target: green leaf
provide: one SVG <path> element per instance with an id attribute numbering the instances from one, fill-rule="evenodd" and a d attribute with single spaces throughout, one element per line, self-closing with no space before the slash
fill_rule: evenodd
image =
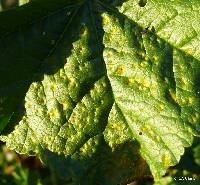
<path id="1" fill-rule="evenodd" d="M 1 110 L 0 114 L 2 135 L 1 140 L 5 141 L 8 147 L 20 153 L 33 155 L 37 154 L 50 165 L 57 169 L 57 173 L 62 174 L 62 162 L 67 169 L 63 176 L 68 180 L 72 179 L 75 183 L 94 184 L 99 173 L 102 184 L 112 184 L 125 183 L 132 179 L 140 177 L 138 170 L 144 175 L 149 173 L 144 162 L 138 163 L 141 159 L 138 150 L 149 166 L 155 180 L 159 180 L 166 172 L 167 168 L 177 164 L 184 153 L 184 147 L 190 146 L 193 141 L 193 135 L 199 135 L 200 127 L 200 107 L 199 90 L 200 84 L 199 75 L 200 69 L 198 43 L 198 19 L 196 24 L 192 24 L 193 16 L 187 12 L 191 10 L 189 5 L 195 9 L 192 13 L 198 18 L 198 10 L 199 3 L 195 1 L 180 3 L 172 1 L 168 3 L 152 0 L 147 2 L 130 0 L 123 3 L 119 1 L 78 1 L 74 2 L 68 1 L 36 0 L 16 9 L 0 13 L 1 52 L 0 59 L 1 63 L 0 84 Z M 124 159 L 123 155 L 130 152 L 130 155 L 126 155 L 127 161 L 117 164 L 118 159 Z M 106 172 L 110 173 L 111 169 L 120 169 L 114 172 L 113 180 Z M 53 163 L 58 160 L 59 165 Z M 104 169 L 106 163 L 110 164 Z M 119 12 L 114 5 L 118 6 Z M 99 161 L 102 161 L 99 168 Z M 129 142 L 131 147 L 127 147 Z"/>
<path id="2" fill-rule="evenodd" d="M 180 160 L 180 155 L 182 155 L 184 151 L 184 146 L 189 146 L 192 141 L 191 131 L 186 122 L 184 122 L 180 115 L 179 105 L 177 105 L 173 96 L 174 84 L 172 73 L 170 70 L 172 67 L 173 48 L 169 45 L 160 40 L 157 43 L 157 39 L 153 33 L 142 35 L 142 30 L 135 25 L 126 20 L 115 19 L 116 17 L 105 14 L 104 19 L 104 32 L 105 30 L 104 41 L 105 47 L 104 54 L 104 58 L 107 68 L 107 72 L 111 85 L 117 109 L 116 114 L 121 114 L 120 118 L 122 121 L 131 131 L 130 137 L 136 138 L 141 145 L 141 151 L 142 155 L 147 161 L 153 174 L 157 178 L 164 174 L 166 167 L 174 165 Z"/>
<path id="3" fill-rule="evenodd" d="M 198 157 L 198 152 L 199 138 L 194 138 L 194 142 L 192 146 L 189 148 L 187 148 L 185 153 L 178 165 L 175 166 L 168 169 L 167 175 L 161 178 L 160 181 L 154 183 L 154 185 L 174 185 L 185 184 L 183 185 L 191 184 L 198 185 L 200 182 L 200 178 L 199 180 L 200 174 L 200 167 L 197 163 L 199 156 Z"/>
<path id="4" fill-rule="evenodd" d="M 19 0 L 19 4 L 20 6 L 27 3 L 31 1 L 32 0 Z"/>
<path id="5" fill-rule="evenodd" d="M 119 8 L 121 13 L 122 13 L 132 20 L 136 22 L 144 28 L 150 27 L 154 27 L 158 36 L 162 38 L 169 43 L 182 51 L 186 54 L 192 55 L 195 59 L 200 59 L 200 51 L 198 47 L 199 46 L 200 26 L 200 22 L 198 21 L 200 17 L 199 10 L 200 5 L 199 1 L 195 0 L 187 1 L 188 0 L 178 1 L 169 0 L 171 1 L 153 0 L 147 0 L 142 7 L 138 0 L 128 0 Z"/>
<path id="6" fill-rule="evenodd" d="M 25 94 L 29 88 L 31 81 L 39 79 L 37 73 L 40 73 L 40 66 L 45 64 L 46 59 L 55 48 L 65 28 L 71 20 L 70 15 L 74 15 L 77 10 L 77 6 L 70 5 L 56 13 L 52 15 L 50 15 L 56 11 L 61 7 L 59 5 L 54 7 L 53 8 L 51 2 L 49 6 L 38 8 L 34 11 L 35 6 L 39 6 L 39 1 L 38 3 L 27 5 L 25 9 L 21 7 L 18 9 L 2 12 L 0 17 L 1 21 L 1 36 L 0 38 L 1 58 L 0 62 L 1 66 L 0 70 L 1 72 L 0 76 L 1 80 L 0 85 L 0 104 L 2 108 L 0 114 L 1 132 L 10 119 L 12 115 L 15 116 L 14 112 L 19 112 L 15 114 L 17 115 L 24 110 L 20 104 L 23 102 Z M 44 19 L 43 23 L 37 22 L 33 25 L 26 21 L 30 20 L 30 19 L 19 21 L 12 23 L 9 21 L 15 21 L 16 17 L 24 16 L 23 14 L 30 14 L 31 11 L 37 15 L 33 16 L 31 21 L 35 21 L 39 18 Z M 25 24 L 31 24 L 28 31 L 21 27 Z M 44 16 L 43 10 L 44 11 L 51 13 L 46 19 Z M 67 17 L 64 17 L 65 13 L 69 13 Z"/>

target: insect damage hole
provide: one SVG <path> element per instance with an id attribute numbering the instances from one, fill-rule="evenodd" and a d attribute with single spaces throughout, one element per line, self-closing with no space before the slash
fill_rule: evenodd
<path id="1" fill-rule="evenodd" d="M 140 7 L 144 7 L 147 3 L 147 0 L 139 0 L 139 3 L 138 3 Z"/>

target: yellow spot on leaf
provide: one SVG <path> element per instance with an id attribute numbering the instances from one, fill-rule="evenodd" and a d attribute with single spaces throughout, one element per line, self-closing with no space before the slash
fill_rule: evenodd
<path id="1" fill-rule="evenodd" d="M 149 126 L 145 124 L 141 127 L 140 126 L 140 131 L 144 132 L 151 129 L 150 126 Z"/>
<path id="2" fill-rule="evenodd" d="M 134 79 L 130 78 L 129 78 L 127 83 L 129 84 L 127 85 L 132 85 L 134 83 Z"/>
<path id="3" fill-rule="evenodd" d="M 191 97 L 188 98 L 188 103 L 191 104 L 193 103 L 193 98 Z"/>
<path id="4" fill-rule="evenodd" d="M 104 14 L 103 17 L 103 25 L 106 26 L 109 24 L 110 20 L 108 16 Z"/>
<path id="5" fill-rule="evenodd" d="M 179 69 L 182 70 L 184 69 L 183 65 L 179 65 Z"/>
<path id="6" fill-rule="evenodd" d="M 109 50 L 107 53 L 107 58 L 110 58 L 112 54 L 111 50 L 110 52 Z"/>
<path id="7" fill-rule="evenodd" d="M 149 84 L 147 80 L 146 79 L 142 79 L 141 82 L 140 82 L 142 87 L 149 87 Z"/>
<path id="8" fill-rule="evenodd" d="M 169 154 L 163 154 L 161 158 L 162 162 L 164 166 L 164 167 L 168 167 L 170 164 L 170 158 Z"/>
<path id="9" fill-rule="evenodd" d="M 188 83 L 186 79 L 184 78 L 182 78 L 182 81 L 184 85 L 188 85 Z"/>
<path id="10" fill-rule="evenodd" d="M 57 118 L 59 114 L 57 110 L 51 110 L 49 113 L 50 117 L 53 118 Z"/>
<path id="11" fill-rule="evenodd" d="M 148 93 L 148 96 L 152 97 L 156 97 L 156 93 L 153 91 L 152 91 Z"/>
<path id="12" fill-rule="evenodd" d="M 78 127 L 76 128 L 80 130 L 82 128 L 82 124 L 77 124 L 76 126 Z M 82 122 L 83 122 L 83 121 L 82 120 Z"/>
<path id="13" fill-rule="evenodd" d="M 159 105 L 160 110 L 163 110 L 164 109 L 164 105 L 162 104 Z"/>
<path id="14" fill-rule="evenodd" d="M 110 35 L 109 37 L 106 37 L 106 40 L 109 44 L 112 40 L 111 36 Z"/>
<path id="15" fill-rule="evenodd" d="M 151 82 L 150 87 L 151 89 L 155 89 L 156 85 L 156 82 Z"/>
<path id="16" fill-rule="evenodd" d="M 112 33 L 114 34 L 119 33 L 119 30 L 117 28 L 113 27 L 111 30 Z"/>
<path id="17" fill-rule="evenodd" d="M 142 57 L 145 57 L 145 53 L 141 51 L 137 53 L 139 54 L 138 55 Z"/>
<path id="18" fill-rule="evenodd" d="M 186 103 L 186 100 L 185 99 L 181 99 L 181 103 L 184 104 Z"/>
<path id="19" fill-rule="evenodd" d="M 62 71 L 61 73 L 60 71 L 60 78 L 67 79 L 67 78 L 66 74 Z"/>
<path id="20" fill-rule="evenodd" d="M 114 129 L 120 129 L 120 126 L 118 124 L 114 123 L 110 126 Z"/>
<path id="21" fill-rule="evenodd" d="M 31 108 L 32 107 L 32 103 L 29 101 L 27 102 L 26 103 L 26 108 Z"/>
<path id="22" fill-rule="evenodd" d="M 139 65 L 144 68 L 148 66 L 148 64 L 145 60 L 145 62 L 143 62 Z"/>
<path id="23" fill-rule="evenodd" d="M 189 126 L 188 131 L 189 133 L 193 133 L 191 128 Z"/>
<path id="24" fill-rule="evenodd" d="M 57 90 L 56 89 L 56 85 L 55 84 L 51 84 L 50 89 L 53 91 Z"/>
<path id="25" fill-rule="evenodd" d="M 159 58 L 157 57 L 159 56 L 154 56 L 153 59 L 153 61 L 157 63 Z"/>
<path id="26" fill-rule="evenodd" d="M 119 66 L 117 70 L 118 74 L 122 75 L 123 73 L 124 75 L 125 70 L 125 67 L 121 66 L 120 67 Z"/>
<path id="27" fill-rule="evenodd" d="M 191 118 L 191 123 L 196 123 L 198 121 L 197 117 L 193 115 Z"/>
<path id="28" fill-rule="evenodd" d="M 76 86 L 76 80 L 74 78 L 70 78 L 69 81 L 69 85 L 72 87 Z"/>
<path id="29" fill-rule="evenodd" d="M 154 135 L 153 138 L 154 141 L 157 142 L 161 139 L 160 138 L 158 135 Z"/>

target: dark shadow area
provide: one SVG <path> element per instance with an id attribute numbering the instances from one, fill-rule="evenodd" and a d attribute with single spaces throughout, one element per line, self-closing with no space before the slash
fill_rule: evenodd
<path id="1" fill-rule="evenodd" d="M 106 0 L 113 5 L 115 7 L 121 6 L 123 3 L 127 1 L 128 0 Z"/>
<path id="2" fill-rule="evenodd" d="M 147 2 L 147 0 L 139 0 L 139 3 L 138 3 L 140 7 L 145 7 L 145 6 Z"/>
<path id="3" fill-rule="evenodd" d="M 71 157 L 66 157 L 47 151 L 44 152 L 43 160 L 47 163 L 54 172 L 58 178 L 64 185 L 68 183 L 80 184 L 85 185 L 101 185 L 105 184 L 114 185 L 124 185 L 132 181 L 138 179 L 142 179 L 146 175 L 150 175 L 148 167 L 145 161 L 141 157 L 139 153 L 139 144 L 133 141 L 128 141 L 120 145 L 116 146 L 114 151 L 108 146 L 104 139 L 103 135 L 99 134 L 92 139 L 98 140 L 99 145 L 93 146 L 89 146 L 83 154 L 82 150 L 78 151 Z"/>
<path id="4" fill-rule="evenodd" d="M 4 38 L 0 38 L 0 80 L 1 78 L 0 86 L 1 106 L 5 107 L 6 114 L 13 114 L 10 122 L 16 122 L 16 118 L 20 119 L 24 110 L 23 102 L 25 95 L 28 90 L 31 83 L 35 81 L 41 81 L 44 73 L 53 74 L 66 62 L 62 59 L 58 60 L 57 59 L 58 63 L 51 63 L 56 61 L 49 59 L 51 56 L 54 57 L 51 51 L 56 52 L 55 50 L 64 47 L 61 39 L 66 39 L 68 44 L 65 51 L 61 53 L 66 55 L 62 57 L 65 57 L 69 56 L 71 51 L 73 41 L 78 39 L 79 37 L 78 33 L 72 33 L 68 27 L 73 26 L 78 27 L 77 14 L 76 10 L 69 8 L 60 11 L 53 15 L 42 19 L 41 21 L 27 27 L 23 27 L 19 29 L 16 33 L 11 34 Z M 76 25 L 70 25 L 72 16 L 76 17 L 72 23 Z M 48 68 L 44 65 L 52 66 Z M 5 105 L 9 104 L 6 102 L 10 102 L 8 107 Z M 9 128 L 11 125 L 15 124 L 9 124 Z M 13 128 L 12 126 L 9 130 Z"/>
<path id="5" fill-rule="evenodd" d="M 184 154 L 180 161 L 180 163 L 173 168 L 177 168 L 183 171 L 186 170 L 187 170 L 192 173 L 198 174 L 200 178 L 200 165 L 199 167 L 195 162 L 194 153 L 193 149 L 197 146 L 199 145 L 200 140 L 197 136 L 196 138 L 195 136 L 193 144 L 191 147 L 187 148 L 186 149 Z M 199 183 L 200 181 L 200 180 L 199 178 Z"/>

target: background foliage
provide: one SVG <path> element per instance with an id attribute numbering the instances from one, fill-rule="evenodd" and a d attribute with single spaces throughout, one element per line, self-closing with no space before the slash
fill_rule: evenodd
<path id="1" fill-rule="evenodd" d="M 54 170 L 49 167 L 44 167 L 36 157 L 32 157 L 23 155 L 19 155 L 14 152 L 9 150 L 1 143 L 0 147 L 0 184 L 3 185 L 62 185 L 70 185 L 70 183 L 64 181 L 55 175 Z M 192 147 L 188 148 L 185 154 L 182 158 L 179 164 L 174 167 L 171 167 L 168 171 L 166 175 L 162 178 L 160 182 L 154 183 L 151 175 L 145 177 L 141 179 L 138 179 L 128 185 L 189 185 L 187 184 L 196 185 L 200 185 L 200 146 L 197 138 Z M 190 181 L 186 180 L 182 181 L 175 180 L 174 178 L 178 179 L 184 177 L 191 177 L 197 180 Z"/>

